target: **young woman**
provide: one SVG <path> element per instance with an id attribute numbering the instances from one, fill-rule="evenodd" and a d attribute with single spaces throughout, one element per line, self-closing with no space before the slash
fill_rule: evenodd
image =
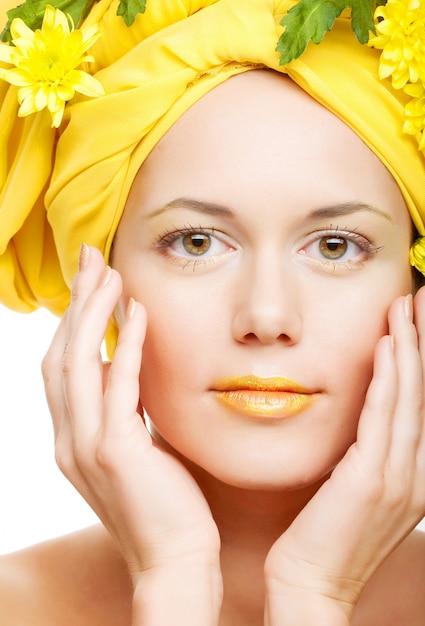
<path id="1" fill-rule="evenodd" d="M 76 238 L 82 239 L 70 302 L 42 367 L 54 426 L 58 465 L 101 518 L 104 525 L 2 558 L 0 616 L 6 624 L 97 624 L 242 626 L 424 624 L 425 539 L 413 530 L 425 512 L 424 357 L 425 297 L 408 257 L 424 209 L 417 201 L 424 178 L 423 160 L 414 138 L 394 132 L 391 142 L 371 123 L 376 136 L 366 145 L 363 131 L 310 96 L 295 79 L 262 67 L 257 56 L 221 70 L 236 74 L 217 79 L 218 71 L 202 72 L 181 92 L 173 86 L 172 115 L 159 111 L 146 136 L 121 159 L 124 125 L 133 130 L 140 120 L 122 121 L 119 88 L 111 96 L 110 76 L 104 89 L 116 106 L 117 128 L 109 121 L 111 136 L 100 146 L 102 134 L 81 125 L 84 116 L 91 119 L 102 98 L 68 105 L 55 154 L 56 167 L 45 198 L 65 278 L 72 270 Z M 273 2 L 260 2 L 253 7 L 217 1 L 154 40 L 159 47 L 200 34 L 189 20 L 202 14 L 209 29 L 214 18 L 227 16 L 228 31 L 251 17 L 274 23 Z M 394 144 L 410 163 L 390 163 L 384 152 Z M 103 366 L 98 352 L 106 332 L 113 359 Z M 98 181 L 84 161 L 99 165 L 103 153 L 103 179 Z M 51 299 L 64 297 L 65 288 L 53 281 L 49 286 Z M 157 89 L 165 87 L 160 74 L 150 102 L 162 101 Z M 342 43 L 358 55 L 358 42 Z M 23 290 L 15 289 L 13 297 L 23 299 Z"/>

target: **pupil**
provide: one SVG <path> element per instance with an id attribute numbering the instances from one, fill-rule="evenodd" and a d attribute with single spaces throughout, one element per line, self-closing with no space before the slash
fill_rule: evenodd
<path id="1" fill-rule="evenodd" d="M 211 245 L 211 240 L 210 236 L 201 234 L 191 234 L 183 237 L 183 245 L 187 253 L 198 256 L 205 254 L 209 249 Z"/>
<path id="2" fill-rule="evenodd" d="M 320 250 L 323 256 L 329 259 L 338 259 L 344 256 L 347 250 L 348 245 L 346 240 L 344 238 L 330 237 L 321 240 L 319 246 L 320 246 Z"/>
<path id="3" fill-rule="evenodd" d="M 340 242 L 334 241 L 328 241 L 327 244 L 327 248 L 328 246 L 329 250 L 333 251 L 337 250 L 340 245 Z"/>
<path id="4" fill-rule="evenodd" d="M 200 236 L 194 236 L 192 239 L 192 244 L 196 247 L 201 247 L 204 243 L 204 238 Z"/>

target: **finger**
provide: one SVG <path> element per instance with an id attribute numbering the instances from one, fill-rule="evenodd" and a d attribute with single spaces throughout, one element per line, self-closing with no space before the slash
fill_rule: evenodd
<path id="1" fill-rule="evenodd" d="M 47 401 L 52 418 L 55 436 L 55 440 L 60 430 L 62 422 L 66 413 L 64 406 L 63 375 L 63 364 L 68 357 L 67 350 L 73 329 L 80 312 L 84 305 L 84 297 L 79 296 L 89 293 L 95 284 L 99 282 L 99 278 L 104 267 L 103 259 L 99 251 L 83 244 L 80 253 L 80 270 L 74 281 L 70 306 L 62 318 L 49 349 L 42 362 L 42 371 Z M 89 265 L 90 260 L 90 271 L 81 285 L 80 276 Z"/>
<path id="2" fill-rule="evenodd" d="M 67 331 L 67 313 L 66 311 L 59 324 L 47 353 L 43 359 L 41 367 L 46 397 L 54 428 L 55 438 L 56 439 L 60 430 L 63 417 L 64 407 L 63 381 L 62 378 L 62 360 L 65 348 Z"/>
<path id="3" fill-rule="evenodd" d="M 73 437 L 70 420 L 66 416 L 62 419 L 61 426 L 55 440 L 55 460 L 58 467 L 64 475 L 88 502 L 88 492 L 85 479 L 79 468 L 74 452 Z"/>
<path id="4" fill-rule="evenodd" d="M 359 421 L 357 437 L 357 445 L 363 457 L 376 466 L 382 467 L 386 460 L 391 440 L 391 430 L 393 419 L 393 415 L 397 399 L 398 377 L 392 339 L 389 335 L 380 339 L 375 350 L 373 376 L 367 392 L 363 409 Z"/>
<path id="5" fill-rule="evenodd" d="M 418 337 L 418 345 L 422 368 L 422 385 L 425 389 L 425 287 L 422 287 L 416 295 L 413 302 L 414 322 Z"/>
<path id="6" fill-rule="evenodd" d="M 79 262 L 79 270 L 74 278 L 71 291 L 71 299 L 69 308 L 66 343 L 68 344 L 72 335 L 73 330 L 84 307 L 86 301 L 89 296 L 101 282 L 105 269 L 105 264 L 100 251 L 93 247 L 82 244 L 80 251 Z"/>
<path id="7" fill-rule="evenodd" d="M 122 283 L 119 275 L 116 271 L 109 269 L 100 285 L 95 288 L 85 301 L 71 335 L 63 361 L 64 391 L 70 418 L 74 432 L 75 444 L 78 448 L 78 441 L 90 440 L 99 427 L 102 418 L 103 406 L 103 365 L 101 359 L 100 350 L 110 316 L 112 315 L 122 289 Z"/>
<path id="8" fill-rule="evenodd" d="M 60 321 L 48 351 L 43 359 L 42 370 L 47 401 L 53 424 L 55 443 L 55 456 L 57 464 L 61 471 L 71 482 L 77 488 L 81 489 L 84 482 L 74 459 L 72 440 L 72 434 L 64 397 L 62 370 L 62 361 L 67 331 L 67 310 Z"/>
<path id="9" fill-rule="evenodd" d="M 138 412 L 140 404 L 139 395 L 139 377 L 142 359 L 142 350 L 146 329 L 146 312 L 141 304 L 131 299 L 128 306 L 126 320 L 120 331 L 116 349 L 109 373 L 105 394 L 105 412 L 104 427 L 112 434 L 119 431 L 122 427 L 124 420 L 135 419 L 135 427 L 139 430 L 144 430 L 144 425 Z"/>
<path id="10" fill-rule="evenodd" d="M 422 367 L 422 388 L 425 389 L 425 287 L 422 287 L 415 296 L 414 301 L 414 322 L 417 330 L 419 351 Z M 420 439 L 417 452 L 417 470 L 419 478 L 416 498 L 422 510 L 422 516 L 425 515 L 425 425 L 425 407 L 422 412 L 422 421 Z"/>
<path id="11" fill-rule="evenodd" d="M 416 455 L 423 425 L 423 369 L 418 347 L 418 337 L 413 321 L 412 298 L 409 296 L 403 299 L 398 299 L 390 309 L 389 318 L 390 331 L 394 337 L 394 348 L 398 377 L 398 388 L 397 401 L 394 413 L 394 422 L 392 432 L 392 439 L 389 460 L 398 477 L 402 480 L 410 479 L 410 475 L 416 470 Z"/>
<path id="12" fill-rule="evenodd" d="M 64 379 L 73 366 L 73 362 L 76 360 L 75 348 L 71 349 L 72 340 L 87 301 L 97 287 L 101 284 L 105 277 L 105 264 L 100 251 L 93 247 L 82 244 L 80 251 L 79 264 L 79 270 L 74 278 L 71 291 L 71 298 L 67 313 L 67 319 L 64 349 L 62 356 L 62 368 Z M 97 352 L 96 359 L 98 360 Z"/>

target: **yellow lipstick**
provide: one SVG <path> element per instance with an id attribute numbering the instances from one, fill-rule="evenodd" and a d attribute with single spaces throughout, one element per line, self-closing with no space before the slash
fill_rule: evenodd
<path id="1" fill-rule="evenodd" d="M 288 418 L 301 412 L 313 404 L 317 397 L 316 392 L 308 389 L 291 380 L 282 377 L 260 378 L 256 376 L 249 375 L 247 376 L 235 377 L 221 380 L 216 382 L 213 387 L 218 400 L 227 407 L 243 415 L 260 418 Z"/>

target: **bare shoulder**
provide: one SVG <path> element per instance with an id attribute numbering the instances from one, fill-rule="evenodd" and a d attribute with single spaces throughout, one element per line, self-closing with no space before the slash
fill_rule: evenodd
<path id="1" fill-rule="evenodd" d="M 0 624 L 11 626 L 75 626 L 125 626 L 131 623 L 131 586 L 125 565 L 103 527 L 97 526 L 73 534 L 37 545 L 18 552 L 0 557 Z"/>
<path id="2" fill-rule="evenodd" d="M 425 622 L 425 532 L 414 531 L 400 545 L 378 570 L 365 589 L 359 602 L 352 626 L 375 626 L 379 623 L 383 626 L 398 626 L 402 625 L 415 626 L 423 626 Z"/>

